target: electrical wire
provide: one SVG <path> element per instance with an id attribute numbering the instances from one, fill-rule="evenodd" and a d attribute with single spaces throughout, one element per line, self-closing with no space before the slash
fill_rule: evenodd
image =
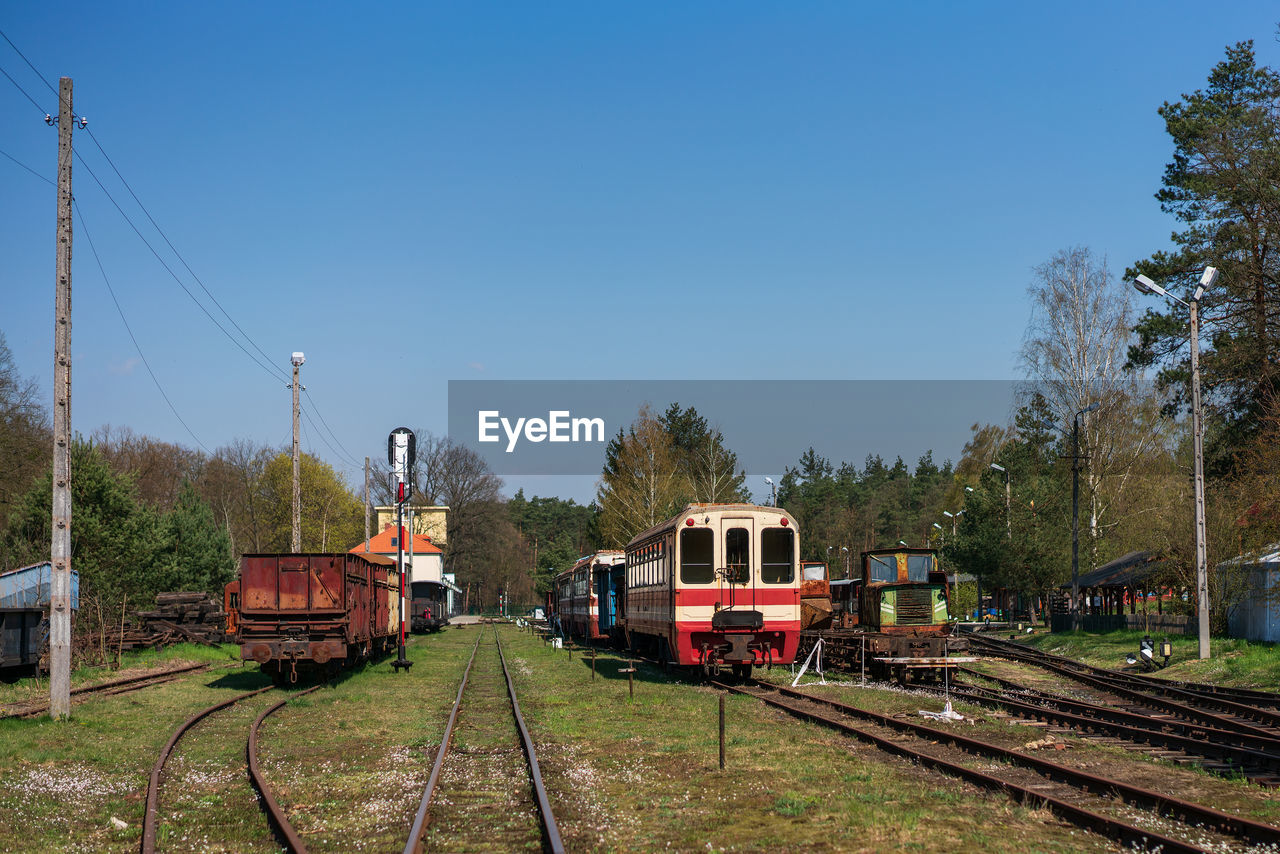
<path id="1" fill-rule="evenodd" d="M 31 167 L 28 166 L 3 150 L 0 150 L 0 155 L 8 159 L 20 167 L 46 183 L 56 188 L 56 182 L 41 174 Z"/>
<path id="2" fill-rule="evenodd" d="M 325 429 L 343 453 L 338 456 L 345 456 L 345 462 L 358 467 L 363 464 L 356 461 L 354 458 L 341 442 L 328 424 L 317 404 L 316 404 L 309 391 L 304 388 L 303 391 L 306 396 L 307 401 Z"/>
<path id="3" fill-rule="evenodd" d="M 194 271 L 151 215 L 91 130 L 87 130 L 89 136 L 148 220 L 186 270 L 223 315 L 249 344 L 270 364 L 275 367 L 270 357 L 240 326 L 230 315 Z M 277 368 L 282 377 L 288 376 L 281 368 Z"/>
<path id="4" fill-rule="evenodd" d="M 133 343 L 135 349 L 157 389 L 175 417 L 199 447 L 212 457 L 213 453 L 202 442 L 182 417 L 157 378 L 139 344 L 129 324 L 107 275 L 82 213 L 81 206 L 73 200 L 73 207 L 79 219 L 81 228 L 86 238 L 109 293 L 127 333 Z"/>
<path id="5" fill-rule="evenodd" d="M 11 76 L 5 71 L 3 67 L 0 67 L 0 74 L 2 74 L 32 103 L 41 114 L 48 115 L 48 112 L 42 108 L 36 100 Z"/>
<path id="6" fill-rule="evenodd" d="M 260 360 L 250 352 L 223 327 L 207 308 L 197 298 L 145 237 L 135 223 L 121 207 L 93 170 L 78 152 L 74 152 L 77 159 L 90 175 L 139 238 L 179 286 L 221 332 L 248 357 L 271 376 L 273 380 L 279 380 L 284 376 L 279 370 Z"/>
<path id="7" fill-rule="evenodd" d="M 4 32 L 0 29 L 0 35 L 27 65 L 55 96 L 59 96 L 58 92 L 44 77 L 27 58 L 22 52 Z"/>

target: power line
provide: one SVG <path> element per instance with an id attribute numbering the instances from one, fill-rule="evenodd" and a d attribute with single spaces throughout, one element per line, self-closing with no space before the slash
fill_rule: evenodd
<path id="1" fill-rule="evenodd" d="M 214 455 L 200 440 L 179 413 L 157 378 L 139 344 L 127 320 L 102 263 L 86 224 L 80 205 L 73 200 L 73 204 L 81 226 L 110 295 L 125 328 L 143 364 L 160 394 L 174 415 L 198 446 L 211 456 Z"/>
<path id="2" fill-rule="evenodd" d="M 149 221 L 184 267 L 204 292 L 213 302 L 227 319 L 250 345 L 271 364 L 271 358 L 234 320 L 193 270 L 154 219 L 116 166 L 94 134 L 92 130 L 87 130 L 89 136 Z M 281 376 L 285 377 L 285 372 L 281 369 Z"/>
<path id="3" fill-rule="evenodd" d="M 48 112 L 36 102 L 34 98 L 11 76 L 0 66 L 0 74 L 2 74 L 34 105 L 39 112 L 47 116 Z"/>
<path id="4" fill-rule="evenodd" d="M 56 187 L 56 183 L 52 180 L 41 174 L 31 167 L 28 166 L 1 149 L 0 154 L 44 182 Z"/>
<path id="5" fill-rule="evenodd" d="M 345 455 L 345 461 L 349 464 L 355 465 L 359 467 L 363 465 L 361 462 L 357 462 L 354 458 L 341 442 L 328 424 L 322 413 L 309 392 L 304 387 L 303 391 L 307 397 L 307 401 L 311 406 L 316 415 L 325 429 Z"/>
<path id="6" fill-rule="evenodd" d="M 60 94 L 57 89 L 52 86 L 27 58 L 6 34 L 0 29 L 0 37 L 2 37 L 26 64 L 56 97 L 61 98 Z"/>
<path id="7" fill-rule="evenodd" d="M 130 217 L 124 211 L 82 156 L 75 152 L 76 157 L 129 225 L 178 285 L 224 335 L 247 356 L 267 372 L 274 379 L 278 380 L 284 375 L 277 369 L 261 361 L 249 351 L 225 329 L 209 311 L 193 294 L 145 237 Z"/>

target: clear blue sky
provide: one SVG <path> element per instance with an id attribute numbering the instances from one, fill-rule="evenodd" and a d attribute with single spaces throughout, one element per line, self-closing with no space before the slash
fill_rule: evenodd
<path id="1" fill-rule="evenodd" d="M 346 451 L 336 455 L 307 424 L 304 445 L 359 480 L 343 457 L 381 456 L 388 430 L 402 424 L 443 432 L 448 379 L 1006 379 L 1017 376 L 1031 268 L 1062 248 L 1083 244 L 1109 259 L 1114 272 L 1166 245 L 1175 225 L 1152 198 L 1172 149 L 1155 109 L 1202 85 L 1228 44 L 1253 38 L 1262 64 L 1280 65 L 1275 3 L 1144 2 L 919 4 L 820 3 L 110 4 L 5 4 L 0 27 L 47 79 L 74 77 L 76 110 L 205 286 L 283 371 L 293 349 L 307 352 L 304 382 Z M 76 198 L 118 298 L 160 382 L 204 446 L 213 449 L 239 436 L 279 444 L 290 437 L 289 392 L 227 340 L 180 290 L 77 161 Z M 77 221 L 74 270 L 74 428 L 86 433 L 106 423 L 194 446 L 140 366 Z M 22 371 L 51 395 L 54 188 L 0 156 L 0 325 Z M 57 99 L 3 41 L 0 64 L 41 106 L 0 77 L 0 150 L 53 179 L 57 134 L 42 121 Z M 77 133 L 77 150 L 190 289 L 204 296 L 136 208 L 87 133 Z M 534 490 L 590 499 L 589 483 L 531 484 Z M 966 435 L 935 457 L 955 456 Z"/>

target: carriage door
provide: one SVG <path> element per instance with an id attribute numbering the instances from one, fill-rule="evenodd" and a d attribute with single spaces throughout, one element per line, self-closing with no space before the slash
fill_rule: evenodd
<path id="1" fill-rule="evenodd" d="M 727 517 L 722 519 L 721 545 L 722 567 L 721 572 L 725 589 L 725 603 L 730 609 L 736 606 L 754 608 L 755 576 L 753 554 L 755 541 L 754 518 L 750 517 L 735 518 Z"/>

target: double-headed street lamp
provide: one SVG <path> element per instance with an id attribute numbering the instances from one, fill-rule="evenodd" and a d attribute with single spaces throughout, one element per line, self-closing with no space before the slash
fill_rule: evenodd
<path id="1" fill-rule="evenodd" d="M 1205 268 L 1200 281 L 1188 302 L 1176 297 L 1144 275 L 1138 275 L 1133 286 L 1144 294 L 1159 294 L 1188 308 L 1190 317 L 1190 346 L 1191 358 L 1193 439 L 1197 606 L 1199 637 L 1199 659 L 1210 658 L 1209 627 L 1209 610 L 1205 532 L 1205 514 L 1203 474 L 1202 419 L 1198 360 L 1199 322 L 1199 302 L 1207 288 L 1212 287 L 1220 276 L 1218 270 L 1211 266 Z"/>
<path id="2" fill-rule="evenodd" d="M 776 487 L 774 482 L 771 478 L 766 476 L 764 479 L 766 483 L 770 486 L 771 492 L 771 506 L 776 507 Z"/>

